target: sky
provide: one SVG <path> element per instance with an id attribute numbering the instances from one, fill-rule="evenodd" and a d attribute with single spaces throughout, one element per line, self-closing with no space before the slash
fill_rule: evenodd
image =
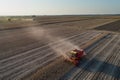
<path id="1" fill-rule="evenodd" d="M 74 14 L 75 16 L 75 14 L 79 15 L 80 14 L 120 14 L 120 0 L 0 0 L 0 15 L 70 15 Z"/>

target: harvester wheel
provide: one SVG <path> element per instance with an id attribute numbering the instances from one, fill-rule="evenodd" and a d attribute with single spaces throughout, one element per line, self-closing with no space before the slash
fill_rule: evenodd
<path id="1" fill-rule="evenodd" d="M 73 62 L 77 67 L 79 63 L 79 62 L 80 61 L 76 60 Z"/>

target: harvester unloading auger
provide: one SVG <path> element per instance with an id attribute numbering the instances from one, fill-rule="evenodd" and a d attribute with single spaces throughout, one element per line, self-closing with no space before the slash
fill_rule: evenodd
<path id="1" fill-rule="evenodd" d="M 67 53 L 69 57 L 69 59 L 66 59 L 69 61 L 73 63 L 77 66 L 79 64 L 79 60 L 86 55 L 85 51 L 83 49 L 77 50 L 79 49 L 75 49 Z"/>

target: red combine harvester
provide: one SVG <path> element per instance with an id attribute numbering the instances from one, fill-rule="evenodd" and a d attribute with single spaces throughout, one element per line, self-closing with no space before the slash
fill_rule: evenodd
<path id="1" fill-rule="evenodd" d="M 86 55 L 85 51 L 83 49 L 77 50 L 79 49 L 75 49 L 73 50 L 68 53 L 69 57 L 69 61 L 73 63 L 77 66 L 79 62 L 80 59 Z"/>

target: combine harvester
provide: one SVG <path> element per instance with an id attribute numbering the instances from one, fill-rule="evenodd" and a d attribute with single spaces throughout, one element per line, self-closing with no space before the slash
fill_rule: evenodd
<path id="1" fill-rule="evenodd" d="M 79 60 L 85 56 L 86 54 L 84 50 L 83 49 L 77 50 L 79 49 L 75 49 L 67 53 L 69 57 L 69 59 L 66 59 L 66 60 L 71 62 L 77 66 L 78 66 L 79 62 Z"/>

